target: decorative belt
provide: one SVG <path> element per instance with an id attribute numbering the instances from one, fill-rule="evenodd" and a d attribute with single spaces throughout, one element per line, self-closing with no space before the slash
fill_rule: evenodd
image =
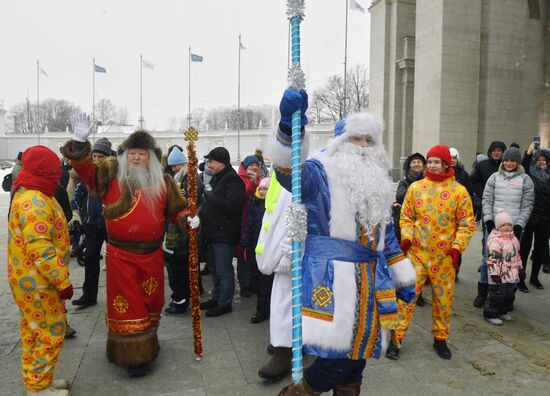
<path id="1" fill-rule="evenodd" d="M 146 241 L 121 240 L 109 238 L 107 242 L 116 247 L 134 254 L 150 254 L 154 252 L 162 246 L 162 240 Z"/>

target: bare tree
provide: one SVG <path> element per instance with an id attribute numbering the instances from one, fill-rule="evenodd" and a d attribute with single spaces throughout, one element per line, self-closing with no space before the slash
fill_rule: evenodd
<path id="1" fill-rule="evenodd" d="M 116 108 L 110 99 L 103 98 L 99 100 L 96 104 L 95 109 L 95 118 L 96 122 L 100 125 L 106 125 L 113 124 L 116 122 L 114 121 L 116 114 Z"/>
<path id="2" fill-rule="evenodd" d="M 347 112 L 356 112 L 368 110 L 368 81 L 366 68 L 362 65 L 357 65 L 347 73 L 346 95 L 344 95 L 344 88 L 343 78 L 337 74 L 329 77 L 326 84 L 313 92 L 310 102 L 316 118 L 316 122 L 329 121 L 335 121 L 344 117 L 344 96 L 345 96 L 346 106 Z"/>
<path id="3" fill-rule="evenodd" d="M 118 107 L 118 108 L 114 117 L 114 122 L 119 125 L 127 125 L 129 118 L 128 109 L 125 107 Z"/>
<path id="4" fill-rule="evenodd" d="M 62 132 L 71 127 L 72 121 L 81 111 L 79 107 L 65 100 L 60 100 L 50 98 L 43 100 L 38 109 L 35 104 L 25 103 L 18 104 L 12 108 L 10 112 L 14 120 L 14 132 L 18 134 L 27 134 L 47 131 L 52 132 Z"/>

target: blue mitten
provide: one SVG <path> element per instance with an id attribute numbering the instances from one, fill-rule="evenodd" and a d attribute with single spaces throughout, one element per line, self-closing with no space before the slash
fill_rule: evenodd
<path id="1" fill-rule="evenodd" d="M 308 99 L 306 91 L 299 91 L 295 89 L 287 88 L 284 93 L 280 103 L 280 109 L 281 117 L 280 121 L 282 124 L 290 129 L 292 126 L 292 114 L 300 109 L 302 117 L 301 122 L 302 126 L 306 125 L 308 121 L 307 117 L 305 115 L 308 105 L 307 101 Z"/>
<path id="2" fill-rule="evenodd" d="M 410 285 L 397 290 L 396 291 L 397 297 L 404 302 L 408 304 L 412 302 L 413 302 L 414 299 L 416 294 L 416 290 L 415 285 Z"/>

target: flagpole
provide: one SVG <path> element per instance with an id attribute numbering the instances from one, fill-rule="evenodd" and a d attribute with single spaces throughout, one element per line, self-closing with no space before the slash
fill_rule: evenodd
<path id="1" fill-rule="evenodd" d="M 40 101 L 39 80 L 39 71 L 40 69 L 39 64 L 39 60 L 37 60 L 37 112 L 36 110 L 37 118 L 36 116 L 37 122 L 37 142 L 39 146 L 40 144 L 40 127 L 39 123 L 40 115 Z"/>
<path id="2" fill-rule="evenodd" d="M 238 112 L 238 120 L 237 124 L 238 128 L 237 133 L 237 162 L 240 163 L 240 141 L 241 121 L 240 98 L 240 78 L 241 56 L 241 34 L 239 34 L 239 38 L 238 61 Z"/>
<path id="3" fill-rule="evenodd" d="M 189 45 L 189 54 L 188 58 L 189 68 L 188 73 L 189 71 L 189 76 L 188 95 L 188 127 L 192 126 L 191 125 L 191 48 Z"/>
<path id="4" fill-rule="evenodd" d="M 143 129 L 143 124 L 142 105 L 142 78 L 143 64 L 143 60 L 141 52 L 140 54 L 140 120 L 139 118 L 140 124 L 140 129 Z"/>
<path id="5" fill-rule="evenodd" d="M 344 118 L 347 114 L 347 52 L 348 46 L 347 41 L 348 43 L 348 16 L 349 0 L 345 0 L 346 5 L 345 24 L 345 46 L 344 69 L 344 84 L 343 86 L 344 94 L 343 113 L 342 118 Z"/>
<path id="6" fill-rule="evenodd" d="M 95 120 L 95 58 L 93 58 L 93 66 L 92 70 L 93 74 L 93 100 L 92 119 L 92 139 L 95 144 L 95 131 L 96 127 Z"/>

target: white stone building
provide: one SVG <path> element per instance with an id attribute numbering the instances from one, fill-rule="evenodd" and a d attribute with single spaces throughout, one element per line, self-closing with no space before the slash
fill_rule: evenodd
<path id="1" fill-rule="evenodd" d="M 415 151 L 423 153 L 434 144 L 445 144 L 457 148 L 465 165 L 468 170 L 477 151 L 485 153 L 491 140 L 502 140 L 508 145 L 512 142 L 518 142 L 523 150 L 529 145 L 534 135 L 541 135 L 543 146 L 550 146 L 550 41 L 549 16 L 550 0 L 377 0 L 369 9 L 371 16 L 370 59 L 370 110 L 382 115 L 386 126 L 385 139 L 397 176 L 402 158 Z"/>

